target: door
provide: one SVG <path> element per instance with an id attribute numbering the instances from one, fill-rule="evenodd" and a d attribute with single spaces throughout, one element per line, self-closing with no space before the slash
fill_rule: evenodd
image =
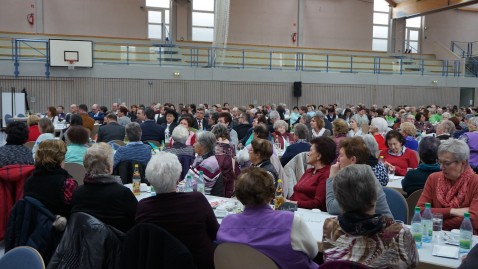
<path id="1" fill-rule="evenodd" d="M 404 46 L 406 51 L 408 48 L 409 53 L 419 53 L 420 51 L 420 42 L 419 44 L 420 36 L 420 28 L 408 27 L 406 29 L 405 44 Z"/>

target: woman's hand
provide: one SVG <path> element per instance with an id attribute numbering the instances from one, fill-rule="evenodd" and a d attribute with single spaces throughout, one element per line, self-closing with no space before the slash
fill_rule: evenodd
<path id="1" fill-rule="evenodd" d="M 334 177 L 337 175 L 341 168 L 340 165 L 340 163 L 335 163 L 335 164 L 331 166 L 329 176 L 329 178 Z"/>
<path id="2" fill-rule="evenodd" d="M 465 207 L 467 208 L 453 208 L 450 210 L 450 214 L 454 216 L 456 216 L 463 217 L 463 216 L 465 212 L 469 212 L 469 207 Z"/>

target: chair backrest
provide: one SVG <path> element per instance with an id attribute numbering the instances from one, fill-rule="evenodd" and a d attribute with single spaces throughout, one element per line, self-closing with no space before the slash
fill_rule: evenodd
<path id="1" fill-rule="evenodd" d="M 286 197 L 288 197 L 292 196 L 294 187 L 300 179 L 304 173 L 308 166 L 307 163 L 307 156 L 308 152 L 302 152 L 293 157 L 289 162 L 285 165 L 284 170 L 289 180 L 285 183 L 288 184 L 288 185 Z"/>
<path id="2" fill-rule="evenodd" d="M 162 228 L 156 225 L 148 223 L 141 223 L 136 225 L 128 231 L 122 245 L 121 265 L 120 268 L 128 269 L 132 268 L 141 269 L 164 269 L 168 268 L 175 269 L 175 268 L 188 269 L 196 268 L 193 261 L 192 255 L 186 246 L 175 237 Z"/>
<path id="3" fill-rule="evenodd" d="M 94 126 L 93 124 L 93 128 L 90 134 L 90 138 L 93 140 L 96 140 L 96 136 L 98 132 L 100 126 L 99 124 L 95 124 Z"/>
<path id="4" fill-rule="evenodd" d="M 372 268 L 365 265 L 359 263 L 346 260 L 333 260 L 335 261 L 330 261 L 326 262 L 320 266 L 320 269 L 369 269 Z"/>
<path id="5" fill-rule="evenodd" d="M 124 185 L 125 184 L 132 183 L 132 181 L 134 170 L 134 164 L 138 164 L 140 172 L 141 180 L 142 183 L 150 183 L 146 180 L 145 176 L 145 172 L 146 166 L 141 163 L 140 162 L 127 160 L 128 161 L 123 161 L 116 165 L 115 169 L 114 167 L 113 175 L 119 175 Z"/>
<path id="6" fill-rule="evenodd" d="M 19 117 L 25 117 L 25 115 L 21 113 L 20 113 L 16 116 Z"/>
<path id="7" fill-rule="evenodd" d="M 161 143 L 159 141 L 155 140 L 148 140 L 144 141 L 144 143 L 149 145 L 153 148 L 152 144 L 153 145 L 157 148 L 160 148 L 161 147 Z"/>
<path id="8" fill-rule="evenodd" d="M 114 140 L 110 141 L 110 143 L 114 143 L 120 146 L 125 146 L 125 144 L 123 140 Z"/>
<path id="9" fill-rule="evenodd" d="M 65 163 L 64 168 L 78 183 L 78 185 L 83 185 L 84 179 L 86 172 L 85 167 L 77 163 Z"/>
<path id="10" fill-rule="evenodd" d="M 26 147 L 31 150 L 32 150 L 36 142 L 37 141 L 31 141 L 27 142 L 23 145 Z"/>
<path id="11" fill-rule="evenodd" d="M 9 114 L 5 114 L 4 117 L 5 122 L 7 125 L 11 122 L 13 122 L 12 117 L 13 116 Z"/>
<path id="12" fill-rule="evenodd" d="M 252 269 L 277 269 L 279 268 L 274 261 L 264 254 L 257 250 L 249 246 L 244 244 L 234 243 L 223 243 L 218 245 L 215 251 L 214 256 L 214 263 L 216 269 L 241 269 L 245 268 Z"/>
<path id="13" fill-rule="evenodd" d="M 8 252 L 0 258 L 0 268 L 5 268 L 26 269 L 44 269 L 45 265 L 43 260 L 39 252 L 31 247 L 25 246 L 21 246 L 13 249 Z"/>
<path id="14" fill-rule="evenodd" d="M 408 210 L 408 206 L 407 202 L 401 193 L 394 189 L 386 187 L 383 188 L 383 189 L 386 196 L 386 199 L 389 206 L 391 212 L 395 220 L 399 220 L 404 222 L 402 223 L 408 223 L 408 217 L 409 215 Z"/>
<path id="15" fill-rule="evenodd" d="M 423 191 L 423 189 L 420 189 L 415 191 L 406 199 L 408 205 L 409 215 L 409 222 L 411 222 L 412 217 L 413 219 L 414 209 Z M 406 222 L 409 224 L 411 223 Z"/>

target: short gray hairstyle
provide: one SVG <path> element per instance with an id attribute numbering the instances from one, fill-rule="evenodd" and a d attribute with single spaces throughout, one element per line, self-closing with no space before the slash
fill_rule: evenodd
<path id="1" fill-rule="evenodd" d="M 198 132 L 196 139 L 196 143 L 198 143 L 207 150 L 205 151 L 207 152 L 215 152 L 216 139 L 215 135 L 211 132 L 208 131 Z"/>
<path id="2" fill-rule="evenodd" d="M 228 130 L 227 127 L 221 124 L 217 124 L 212 128 L 211 132 L 215 135 L 216 139 L 222 138 L 225 139 L 230 140 L 230 135 Z"/>
<path id="3" fill-rule="evenodd" d="M 474 125 L 472 126 L 478 127 L 478 117 L 473 117 L 469 119 L 468 122 L 469 125 Z"/>
<path id="4" fill-rule="evenodd" d="M 361 136 L 367 146 L 367 147 L 373 156 L 377 156 L 378 152 L 379 152 L 378 145 L 375 138 L 370 134 L 366 134 Z"/>
<path id="5" fill-rule="evenodd" d="M 470 150 L 469 147 L 464 141 L 456 139 L 451 138 L 449 139 L 441 142 L 441 143 L 438 149 L 438 155 L 440 155 L 446 153 L 450 153 L 455 157 L 453 157 L 455 161 L 469 161 L 470 154 Z"/>
<path id="6" fill-rule="evenodd" d="M 87 149 L 86 153 L 83 159 L 83 163 L 87 174 L 92 175 L 111 174 L 113 166 L 113 151 L 110 145 L 101 141 L 100 143 L 96 143 Z"/>
<path id="7" fill-rule="evenodd" d="M 379 133 L 383 134 L 387 132 L 388 127 L 388 123 L 387 122 L 384 118 L 380 117 L 377 117 L 372 119 L 370 126 L 372 126 L 378 129 Z"/>
<path id="8" fill-rule="evenodd" d="M 278 120 L 280 119 L 280 116 L 278 112 L 274 110 L 275 111 L 271 111 L 269 114 L 270 121 L 271 120 L 275 119 Z"/>
<path id="9" fill-rule="evenodd" d="M 135 122 L 129 122 L 125 127 L 126 134 L 128 138 L 129 141 L 134 142 L 139 141 L 141 140 L 142 132 L 141 128 L 139 124 Z"/>
<path id="10" fill-rule="evenodd" d="M 348 212 L 365 213 L 374 207 L 377 199 L 377 191 L 376 182 L 377 180 L 370 166 L 366 164 L 353 164 L 342 169 L 335 177 L 333 181 L 333 190 L 336 199 L 343 212 Z"/>
<path id="11" fill-rule="evenodd" d="M 350 120 L 354 120 L 357 124 L 358 127 L 360 128 L 364 123 L 367 124 L 368 124 L 368 122 L 364 122 L 366 121 L 357 114 L 354 114 L 350 119 Z"/>
<path id="12" fill-rule="evenodd" d="M 305 124 L 299 123 L 294 125 L 294 135 L 296 135 L 298 139 L 306 139 L 308 140 L 309 129 L 308 128 Z"/>
<path id="13" fill-rule="evenodd" d="M 189 133 L 188 129 L 184 126 L 183 125 L 179 125 L 175 127 L 172 133 L 172 139 L 176 142 L 183 143 L 181 144 L 186 144 L 186 142 L 189 137 Z"/>
<path id="14" fill-rule="evenodd" d="M 451 114 L 449 112 L 445 112 L 442 114 L 442 118 L 446 117 L 451 118 Z"/>
<path id="15" fill-rule="evenodd" d="M 180 178 L 182 167 L 179 161 L 177 156 L 171 153 L 162 151 L 155 155 L 153 155 L 148 164 L 145 171 L 145 175 L 148 180 L 153 187 L 156 193 L 167 193 L 171 192 L 176 189 L 177 183 Z"/>
<path id="16" fill-rule="evenodd" d="M 451 135 L 453 135 L 454 134 L 456 130 L 455 125 L 452 121 L 448 120 L 444 120 L 439 124 L 439 128 L 442 128 L 442 131 Z"/>
<path id="17" fill-rule="evenodd" d="M 283 120 L 279 120 L 275 122 L 273 126 L 273 128 L 274 130 L 278 128 L 279 127 L 283 126 L 286 130 L 287 132 L 288 128 L 288 124 Z"/>

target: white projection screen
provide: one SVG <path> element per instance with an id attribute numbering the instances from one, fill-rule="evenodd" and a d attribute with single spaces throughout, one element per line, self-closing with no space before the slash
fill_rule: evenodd
<path id="1" fill-rule="evenodd" d="M 67 67 L 70 65 L 69 60 L 73 60 L 78 62 L 75 62 L 75 67 L 82 67 L 93 68 L 93 41 L 69 40 L 53 39 L 49 39 L 49 51 L 50 67 Z"/>

